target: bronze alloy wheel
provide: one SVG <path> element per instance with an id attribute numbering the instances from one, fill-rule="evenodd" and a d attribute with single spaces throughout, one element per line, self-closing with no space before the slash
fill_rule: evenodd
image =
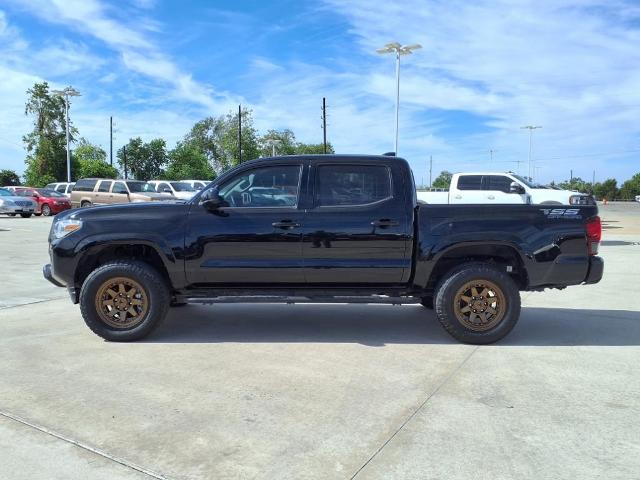
<path id="1" fill-rule="evenodd" d="M 149 301 L 148 296 L 145 291 L 139 283 L 127 277 L 115 277 L 104 282 L 99 288 L 95 298 L 95 308 L 101 320 L 108 325 L 117 329 L 128 329 L 134 327 L 143 321 L 149 309 Z"/>
<path id="2" fill-rule="evenodd" d="M 457 318 L 465 327 L 471 330 L 479 332 L 490 330 L 501 322 L 505 315 L 507 306 L 505 296 L 502 290 L 494 283 L 487 280 L 482 279 L 470 281 L 461 286 L 457 291 L 454 298 L 454 311 Z"/>

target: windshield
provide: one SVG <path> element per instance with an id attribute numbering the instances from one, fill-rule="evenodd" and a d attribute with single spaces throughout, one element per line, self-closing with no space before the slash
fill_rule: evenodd
<path id="1" fill-rule="evenodd" d="M 196 190 L 193 186 L 187 183 L 183 182 L 170 182 L 175 191 L 184 192 L 195 192 Z"/>
<path id="2" fill-rule="evenodd" d="M 0 196 L 12 196 L 12 195 L 9 191 L 4 189 L 0 189 Z"/>
<path id="3" fill-rule="evenodd" d="M 65 197 L 65 195 L 61 194 L 61 193 L 54 190 L 48 189 L 37 189 L 36 191 L 40 194 L 46 197 Z"/>
<path id="4" fill-rule="evenodd" d="M 530 188 L 547 188 L 537 183 L 534 183 L 530 181 L 519 175 L 511 173 L 512 176 L 529 187 Z"/>
<path id="5" fill-rule="evenodd" d="M 128 186 L 130 192 L 155 192 L 154 186 L 145 182 L 137 181 L 133 181 L 135 182 L 129 181 L 131 182 L 126 182 Z"/>

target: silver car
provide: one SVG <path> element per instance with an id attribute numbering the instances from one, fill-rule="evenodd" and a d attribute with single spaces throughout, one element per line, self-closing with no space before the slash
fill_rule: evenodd
<path id="1" fill-rule="evenodd" d="M 6 214 L 10 216 L 14 216 L 18 214 L 25 218 L 31 217 L 34 213 L 36 208 L 36 202 L 27 197 L 15 196 L 13 193 L 6 189 L 0 187 L 0 214 Z"/>

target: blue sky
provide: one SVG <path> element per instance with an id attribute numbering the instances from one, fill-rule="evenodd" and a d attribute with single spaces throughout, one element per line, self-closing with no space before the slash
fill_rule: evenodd
<path id="1" fill-rule="evenodd" d="M 640 3 L 619 1 L 391 1 L 378 5 L 368 0 L 286 1 L 155 1 L 108 2 L 101 0 L 0 0 L 0 168 L 24 169 L 21 136 L 30 130 L 30 120 L 24 116 L 25 91 L 36 81 L 46 80 L 55 88 L 71 84 L 84 94 L 73 102 L 71 115 L 82 136 L 108 149 L 108 116 L 114 115 L 116 148 L 132 137 L 164 137 L 171 147 L 201 117 L 226 113 L 241 103 L 253 109 L 257 129 L 291 128 L 302 142 L 321 142 L 320 99 L 326 95 L 329 111 L 328 137 L 339 153 L 380 153 L 394 149 L 394 59 L 375 54 L 375 49 L 389 42 L 422 43 L 423 49 L 403 59 L 399 153 L 412 163 L 417 181 L 428 181 L 428 160 L 432 154 L 434 171 L 517 170 L 519 163 L 524 174 L 528 150 L 528 133 L 519 126 L 532 124 L 544 126 L 534 132 L 533 153 L 537 179 L 544 182 L 567 179 L 571 173 L 590 180 L 594 169 L 597 181 L 612 176 L 622 181 L 640 170 Z"/>

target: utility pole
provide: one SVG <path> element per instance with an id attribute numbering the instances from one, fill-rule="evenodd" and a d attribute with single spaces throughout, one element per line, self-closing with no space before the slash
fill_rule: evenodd
<path id="1" fill-rule="evenodd" d="M 241 136 L 242 128 L 242 116 L 241 105 L 239 105 L 238 108 L 238 154 L 239 162 L 237 163 L 242 163 L 242 140 Z"/>
<path id="2" fill-rule="evenodd" d="M 323 132 L 323 153 L 326 154 L 327 152 L 327 138 L 326 111 L 326 99 L 327 98 L 323 97 L 322 104 L 322 114 L 323 126 L 322 124 Z"/>
<path id="3" fill-rule="evenodd" d="M 497 151 L 495 150 L 491 149 L 489 150 L 490 156 L 490 160 L 492 163 L 493 159 L 493 153 Z"/>
<path id="4" fill-rule="evenodd" d="M 110 116 L 110 165 L 113 166 L 113 118 L 114 117 Z"/>
<path id="5" fill-rule="evenodd" d="M 570 173 L 570 181 L 572 181 L 573 177 L 573 171 L 571 168 Z"/>
<path id="6" fill-rule="evenodd" d="M 393 42 L 385 45 L 383 48 L 376 50 L 379 54 L 395 53 L 396 59 L 396 98 L 395 121 L 395 142 L 394 150 L 395 156 L 398 156 L 398 146 L 399 124 L 399 112 L 400 90 L 400 57 L 403 55 L 407 55 L 412 54 L 412 51 L 423 47 L 419 44 L 406 45 L 404 46 L 397 42 Z"/>
<path id="7" fill-rule="evenodd" d="M 592 176 L 592 189 L 595 184 L 595 180 L 596 172 L 594 168 Z"/>
<path id="8" fill-rule="evenodd" d="M 521 127 L 521 129 L 528 129 L 530 133 L 529 134 L 529 144 L 528 165 L 528 175 L 530 180 L 532 180 L 532 167 L 531 163 L 532 147 L 532 133 L 534 129 L 539 129 L 543 127 L 541 126 L 528 125 L 526 126 Z"/>
<path id="9" fill-rule="evenodd" d="M 432 155 L 430 155 L 429 175 L 429 188 L 432 188 Z"/>
<path id="10" fill-rule="evenodd" d="M 66 142 L 67 164 L 67 182 L 71 183 L 71 161 L 70 142 L 69 119 L 69 97 L 74 96 L 79 96 L 81 95 L 77 90 L 70 86 L 69 86 L 61 90 L 52 90 L 52 93 L 63 97 L 65 102 L 65 113 L 66 135 Z"/>
<path id="11" fill-rule="evenodd" d="M 127 145 L 123 146 L 123 159 L 124 171 L 124 175 L 125 181 L 128 177 L 127 172 L 127 163 L 126 150 L 126 146 Z"/>

